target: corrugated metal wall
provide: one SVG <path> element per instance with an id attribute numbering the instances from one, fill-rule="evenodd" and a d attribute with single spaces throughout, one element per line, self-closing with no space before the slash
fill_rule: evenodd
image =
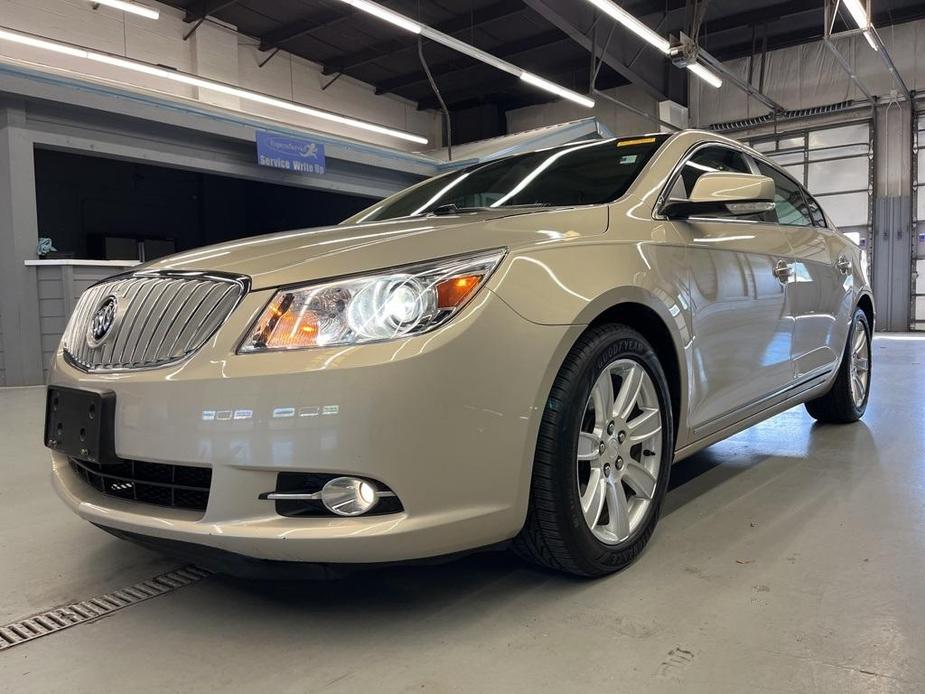
<path id="1" fill-rule="evenodd" d="M 915 257 L 914 263 L 915 281 L 913 287 L 912 326 L 914 330 L 925 331 L 925 115 L 920 115 L 916 122 L 913 144 L 913 153 L 917 162 L 914 188 L 915 202 L 914 213 L 916 222 L 914 243 Z M 925 104 L 919 103 L 919 110 L 925 108 Z"/>
<path id="2" fill-rule="evenodd" d="M 852 100 L 864 100 L 864 96 L 851 80 L 822 41 L 768 51 L 765 67 L 764 93 L 779 102 L 787 109 L 804 109 Z M 691 122 L 699 127 L 706 127 L 713 123 L 749 118 L 766 114 L 768 109 L 736 87 L 730 79 L 718 90 L 701 80 L 690 77 L 690 104 Z M 882 28 L 881 36 L 899 72 L 910 89 L 921 92 L 925 86 L 925 61 L 921 58 L 925 42 L 925 19 Z M 863 37 L 857 35 L 838 39 L 838 46 L 865 87 L 876 96 L 888 97 L 895 86 L 891 77 L 877 53 L 871 49 Z M 724 62 L 725 67 L 747 82 L 749 73 L 749 57 Z M 757 82 L 759 58 L 755 60 L 753 81 Z"/>

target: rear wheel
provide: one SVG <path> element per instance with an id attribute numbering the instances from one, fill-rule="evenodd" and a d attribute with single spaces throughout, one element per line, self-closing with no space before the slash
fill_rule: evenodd
<path id="1" fill-rule="evenodd" d="M 858 308 L 855 313 L 838 374 L 829 393 L 806 403 L 805 407 L 810 415 L 820 422 L 833 423 L 851 423 L 859 420 L 865 412 L 869 396 L 871 367 L 871 338 L 870 327 L 865 313 Z"/>
<path id="2" fill-rule="evenodd" d="M 640 553 L 654 531 L 667 484 L 673 449 L 673 423 L 665 375 L 652 348 L 639 333 L 621 324 L 594 327 L 582 336 L 567 357 L 555 381 L 540 425 L 527 520 L 513 547 L 523 557 L 552 568 L 584 576 L 600 576 L 625 567 Z"/>

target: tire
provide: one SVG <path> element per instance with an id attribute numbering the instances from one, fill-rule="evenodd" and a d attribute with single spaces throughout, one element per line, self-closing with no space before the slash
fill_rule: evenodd
<path id="1" fill-rule="evenodd" d="M 546 567 L 584 577 L 602 576 L 624 568 L 639 555 L 653 534 L 667 487 L 674 447 L 671 402 L 665 374 L 652 347 L 641 334 L 624 325 L 610 324 L 591 327 L 578 340 L 565 359 L 551 389 L 540 426 L 535 456 L 526 523 L 512 545 L 519 556 Z M 606 419 L 622 408 L 623 385 L 630 392 L 634 378 L 640 379 L 637 402 L 648 405 L 631 404 L 632 414 L 612 419 L 622 431 L 601 432 L 596 440 L 598 414 L 596 397 L 609 381 L 615 402 L 609 407 L 600 407 Z M 600 484 L 606 509 L 593 529 L 581 504 L 592 497 Z M 594 440 L 599 441 L 600 456 L 588 464 L 588 476 L 582 491 L 584 463 L 578 459 L 580 450 L 587 457 L 594 456 Z M 655 433 L 654 415 L 641 425 L 643 414 L 651 415 L 657 399 L 661 428 Z M 617 454 L 632 445 L 635 456 L 629 463 Z M 634 491 L 641 478 L 645 482 L 643 494 Z M 619 509 L 632 509 L 623 514 L 609 512 L 612 505 Z M 617 501 L 616 489 L 626 494 L 626 502 Z M 593 429 L 592 433 L 582 433 L 579 447 L 579 431 Z M 634 445 L 648 433 L 650 438 Z"/>
<path id="2" fill-rule="evenodd" d="M 871 335 L 870 326 L 865 313 L 860 309 L 856 308 L 837 375 L 829 392 L 820 397 L 805 403 L 806 411 L 819 422 L 844 424 L 858 421 L 863 415 L 866 409 L 870 392 L 870 378 L 872 362 Z M 864 390 L 862 399 L 856 398 L 851 386 L 855 368 L 860 368 L 854 356 L 854 349 L 859 332 L 863 331 L 864 339 L 863 347 L 866 354 L 866 371 L 864 375 Z"/>

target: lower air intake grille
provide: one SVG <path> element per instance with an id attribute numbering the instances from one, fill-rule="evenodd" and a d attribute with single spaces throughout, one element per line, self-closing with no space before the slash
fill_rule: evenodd
<path id="1" fill-rule="evenodd" d="M 70 458 L 70 465 L 77 475 L 97 490 L 109 496 L 162 506 L 200 511 L 204 512 L 208 502 L 212 472 L 211 468 L 173 465 L 138 461 L 125 461 L 115 464 L 102 465 Z"/>

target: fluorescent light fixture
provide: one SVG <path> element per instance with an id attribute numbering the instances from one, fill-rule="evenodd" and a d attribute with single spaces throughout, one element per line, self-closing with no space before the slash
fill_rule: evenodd
<path id="1" fill-rule="evenodd" d="M 873 27 L 865 6 L 861 0 L 840 0 L 849 13 L 857 25 L 862 31 L 863 35 L 869 44 L 875 51 L 879 51 L 879 47 L 872 36 L 872 31 Z"/>
<path id="2" fill-rule="evenodd" d="M 722 79 L 699 63 L 692 63 L 686 66 L 691 72 L 715 88 L 720 88 L 723 83 Z"/>
<path id="3" fill-rule="evenodd" d="M 670 49 L 670 44 L 668 40 L 658 34 L 619 6 L 609 0 L 587 0 L 593 5 L 606 14 L 623 25 L 628 29 L 663 53 L 667 55 Z"/>
<path id="4" fill-rule="evenodd" d="M 343 0 L 343 1 L 360 10 L 399 27 L 416 34 L 422 34 L 422 26 L 418 23 L 402 15 L 392 11 L 382 6 L 367 0 Z"/>
<path id="5" fill-rule="evenodd" d="M 588 108 L 593 108 L 595 104 L 594 100 L 576 93 L 552 82 L 529 72 L 523 71 L 519 77 L 522 81 L 579 104 Z"/>
<path id="6" fill-rule="evenodd" d="M 526 83 L 589 108 L 593 107 L 595 103 L 592 99 L 547 80 L 442 32 L 420 23 L 369 0 L 340 0 L 342 2 L 407 30 L 412 33 L 423 36 L 429 39 L 519 78 Z"/>
<path id="7" fill-rule="evenodd" d="M 0 41 L 7 41 L 101 63 L 127 70 L 173 81 L 208 90 L 233 96 L 243 100 L 261 104 L 340 124 L 349 127 L 376 133 L 420 144 L 427 144 L 428 140 L 421 136 L 315 108 L 254 92 L 231 85 L 121 57 L 89 50 L 12 31 L 0 29 Z"/>
<path id="8" fill-rule="evenodd" d="M 866 7 L 862 4 L 861 0 L 842 0 L 843 5 L 851 15 L 858 27 L 865 30 L 870 27 L 870 21 L 867 12 Z"/>
<path id="9" fill-rule="evenodd" d="M 587 0 L 593 5 L 666 55 L 669 55 L 671 46 L 669 41 L 658 34 L 618 5 L 610 0 Z M 697 62 L 686 66 L 690 71 L 714 87 L 719 88 L 723 82 L 718 76 Z M 850 0 L 854 2 L 859 2 L 859 0 Z"/>
<path id="10" fill-rule="evenodd" d="M 0 29 L 0 40 L 4 40 L 20 44 L 74 57 L 83 58 L 87 58 L 87 52 L 84 50 L 55 42 Z"/>
<path id="11" fill-rule="evenodd" d="M 144 17 L 155 20 L 159 19 L 159 12 L 154 9 L 123 0 L 90 0 L 95 4 L 107 6 Z"/>

